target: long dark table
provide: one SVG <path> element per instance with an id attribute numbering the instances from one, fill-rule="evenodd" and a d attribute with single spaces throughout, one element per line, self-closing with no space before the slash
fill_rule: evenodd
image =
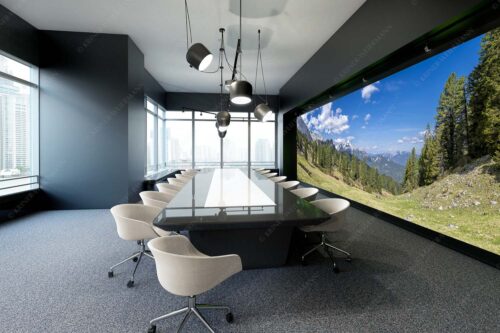
<path id="1" fill-rule="evenodd" d="M 240 169 L 258 189 L 251 184 L 242 184 L 241 180 L 220 179 L 220 173 L 229 171 L 219 171 L 208 169 L 200 172 L 179 191 L 175 197 L 155 220 L 153 225 L 168 231 L 187 231 L 191 241 L 200 251 L 209 255 L 220 255 L 234 253 L 240 255 L 244 269 L 254 268 L 275 267 L 284 265 L 287 259 L 293 228 L 306 225 L 318 224 L 329 219 L 328 215 L 305 200 L 299 198 L 267 178 L 252 170 Z M 263 194 L 268 197 L 265 205 L 248 205 L 251 196 L 257 203 Z M 213 197 L 208 198 L 209 192 L 212 197 L 216 193 L 221 196 L 221 204 L 229 207 L 215 206 Z M 219 181 L 224 183 L 224 188 L 216 186 Z M 241 197 L 241 206 L 238 202 L 237 192 Z M 219 178 L 214 178 L 216 173 Z"/>

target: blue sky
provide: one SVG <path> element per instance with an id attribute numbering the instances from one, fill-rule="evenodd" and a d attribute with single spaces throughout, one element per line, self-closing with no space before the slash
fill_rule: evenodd
<path id="1" fill-rule="evenodd" d="M 310 131 L 325 139 L 332 139 L 338 143 L 348 141 L 355 147 L 371 153 L 377 153 L 401 151 L 408 151 L 415 147 L 419 153 L 422 143 L 423 133 L 428 123 L 434 129 L 436 109 L 441 92 L 449 75 L 453 72 L 460 76 L 467 76 L 478 63 L 481 35 L 465 43 L 436 55 L 426 60 L 352 93 L 309 112 L 302 116 Z"/>

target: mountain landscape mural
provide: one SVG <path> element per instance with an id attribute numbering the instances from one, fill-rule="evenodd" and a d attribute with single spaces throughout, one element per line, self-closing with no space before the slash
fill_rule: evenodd
<path id="1" fill-rule="evenodd" d="M 500 254 L 500 120 L 500 29 L 493 30 L 381 80 L 308 112 L 297 118 L 297 169 L 299 180 L 442 233 L 495 253 Z"/>

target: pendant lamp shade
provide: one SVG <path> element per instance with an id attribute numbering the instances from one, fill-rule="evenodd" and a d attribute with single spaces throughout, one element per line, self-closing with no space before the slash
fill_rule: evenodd
<path id="1" fill-rule="evenodd" d="M 219 132 L 226 132 L 228 127 L 226 126 L 219 126 L 218 122 L 216 120 L 215 125 L 216 127 Z"/>
<path id="2" fill-rule="evenodd" d="M 199 43 L 195 43 L 187 50 L 186 58 L 189 64 L 193 67 L 200 71 L 204 71 L 212 63 L 213 56 L 207 48 L 203 44 Z"/>
<path id="3" fill-rule="evenodd" d="M 231 117 L 230 113 L 227 111 L 221 111 L 217 113 L 216 118 L 216 125 L 220 133 L 221 132 L 225 132 L 230 123 Z"/>
<path id="4" fill-rule="evenodd" d="M 222 131 L 224 132 L 218 131 L 218 134 L 220 138 L 224 138 L 226 135 L 227 131 Z"/>
<path id="5" fill-rule="evenodd" d="M 267 104 L 263 103 L 260 104 L 255 107 L 254 112 L 254 114 L 257 119 L 262 122 L 266 122 L 266 121 L 270 120 L 271 116 L 273 115 L 272 111 Z"/>
<path id="6" fill-rule="evenodd" d="M 233 104 L 244 105 L 250 103 L 252 99 L 252 86 L 249 82 L 241 80 L 231 82 L 230 89 L 230 99 Z"/>

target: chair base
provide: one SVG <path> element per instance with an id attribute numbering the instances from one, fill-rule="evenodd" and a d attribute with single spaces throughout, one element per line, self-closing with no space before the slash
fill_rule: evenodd
<path id="1" fill-rule="evenodd" d="M 114 277 L 114 274 L 113 269 L 120 265 L 121 265 L 131 260 L 136 263 L 132 273 L 131 278 L 127 283 L 127 287 L 130 288 L 134 286 L 134 279 L 136 271 L 141 260 L 144 256 L 149 258 L 154 259 L 152 255 L 151 256 L 151 251 L 147 250 L 146 247 L 144 240 L 139 240 L 141 241 L 137 241 L 138 245 L 141 247 L 139 251 L 136 252 L 132 255 L 126 259 L 118 263 L 111 267 L 110 268 L 108 272 L 108 277 L 110 278 Z"/>
<path id="2" fill-rule="evenodd" d="M 329 250 L 331 249 L 342 253 L 346 255 L 345 261 L 351 262 L 351 254 L 346 251 L 341 249 L 334 246 L 330 243 L 329 242 L 326 236 L 326 233 L 322 232 L 321 235 L 321 242 L 308 251 L 302 255 L 301 260 L 304 265 L 305 262 L 305 258 L 310 254 L 316 251 L 320 248 L 323 248 L 330 258 L 332 262 L 334 269 L 336 273 L 340 272 L 340 271 L 336 262 Z"/>
<path id="3" fill-rule="evenodd" d="M 204 325 L 211 333 L 216 333 L 210 326 L 199 311 L 199 309 L 209 309 L 226 310 L 226 321 L 230 323 L 233 321 L 233 316 L 228 306 L 215 305 L 205 304 L 197 304 L 195 296 L 188 297 L 188 303 L 187 307 L 182 308 L 159 317 L 154 319 L 150 321 L 150 326 L 147 333 L 156 333 L 156 327 L 155 323 L 161 320 L 180 314 L 185 314 L 182 321 L 177 330 L 177 332 L 181 332 L 189 317 L 194 314 Z"/>

